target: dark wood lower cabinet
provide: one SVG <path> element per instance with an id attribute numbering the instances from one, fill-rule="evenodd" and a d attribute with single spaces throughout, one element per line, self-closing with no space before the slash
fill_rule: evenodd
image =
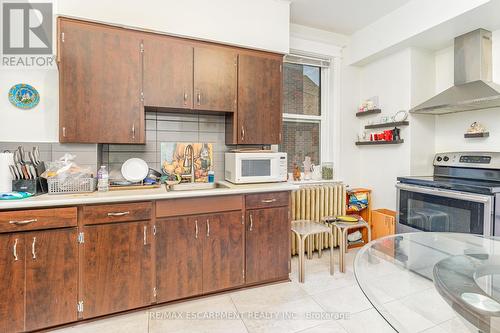
<path id="1" fill-rule="evenodd" d="M 246 248 L 246 283 L 248 284 L 287 278 L 289 270 L 290 247 L 290 222 L 288 216 L 289 207 L 278 207 L 276 208 L 270 208 L 256 209 L 247 211 Z"/>
<path id="2" fill-rule="evenodd" d="M 139 221 L 87 226 L 84 227 L 85 242 L 82 269 L 82 288 L 84 309 L 83 318 L 90 318 L 149 305 L 152 301 L 152 261 L 150 256 L 151 246 L 151 239 L 149 221 Z"/>
<path id="3" fill-rule="evenodd" d="M 233 288 L 244 284 L 244 225 L 241 211 L 205 216 L 205 232 L 203 246 L 203 292 L 207 293 L 219 290 Z"/>
<path id="4" fill-rule="evenodd" d="M 164 302 L 202 294 L 202 262 L 203 258 L 202 251 L 203 249 L 202 220 L 195 217 L 176 217 L 160 219 L 156 221 L 156 268 L 157 302 Z"/>
<path id="5" fill-rule="evenodd" d="M 25 259 L 24 236 L 21 234 L 14 233 L 12 234 L 1 234 L 0 237 L 0 326 L 0 332 L 18 332 L 24 330 L 24 314 L 25 310 L 24 305 Z"/>
<path id="6" fill-rule="evenodd" d="M 25 238 L 26 268 L 26 325 L 25 329 L 29 331 L 75 321 L 77 320 L 77 306 L 78 257 L 77 228 L 59 229 L 27 233 Z"/>

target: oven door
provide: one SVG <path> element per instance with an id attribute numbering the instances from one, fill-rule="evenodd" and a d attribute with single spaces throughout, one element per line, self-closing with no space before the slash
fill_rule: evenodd
<path id="1" fill-rule="evenodd" d="M 493 197 L 488 195 L 484 195 L 419 186 L 397 183 L 397 233 L 420 231 L 447 232 L 467 233 L 491 236 L 493 235 Z"/>
<path id="2" fill-rule="evenodd" d="M 258 154 L 249 154 L 246 156 L 238 156 L 236 161 L 237 175 L 235 182 L 238 183 L 251 183 L 274 182 L 279 181 L 279 160 L 273 155 L 271 156 L 267 154 L 263 156 L 258 156 Z"/>

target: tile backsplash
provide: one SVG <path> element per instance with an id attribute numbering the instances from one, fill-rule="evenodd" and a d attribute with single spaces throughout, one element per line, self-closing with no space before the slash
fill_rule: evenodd
<path id="1" fill-rule="evenodd" d="M 224 115 L 203 115 L 199 114 L 146 112 L 146 145 L 126 145 L 106 144 L 102 145 L 102 163 L 109 166 L 112 178 L 120 174 L 120 169 L 123 162 L 130 158 L 137 157 L 146 161 L 150 167 L 156 170 L 161 171 L 160 151 L 162 142 L 201 142 L 212 143 L 214 148 L 214 168 L 216 180 L 222 180 L 224 175 L 224 153 L 227 149 L 225 142 L 225 119 Z"/>
<path id="2" fill-rule="evenodd" d="M 36 145 L 40 147 L 42 161 L 51 161 L 59 159 L 67 152 L 76 155 L 75 162 L 83 167 L 88 167 L 95 176 L 98 166 L 105 165 L 109 166 L 111 178 L 121 178 L 121 165 L 129 158 L 137 157 L 146 161 L 151 168 L 161 172 L 161 142 L 200 142 L 213 144 L 213 162 L 216 180 L 224 180 L 224 153 L 230 148 L 225 143 L 225 115 L 209 115 L 190 113 L 167 113 L 146 111 L 146 145 L 110 144 L 70 144 L 26 142 L 0 142 L 0 152 L 7 150 L 14 151 L 19 145 L 23 145 L 27 151 Z M 262 146 L 254 146 L 254 148 L 262 148 Z"/>

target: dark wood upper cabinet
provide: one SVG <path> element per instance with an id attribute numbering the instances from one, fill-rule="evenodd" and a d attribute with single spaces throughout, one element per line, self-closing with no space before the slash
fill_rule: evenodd
<path id="1" fill-rule="evenodd" d="M 203 288 L 202 275 L 203 249 L 203 221 L 195 217 L 174 217 L 157 220 L 156 225 L 156 268 L 157 302 L 164 302 L 202 294 Z"/>
<path id="2" fill-rule="evenodd" d="M 241 211 L 232 212 L 210 215 L 202 217 L 204 224 L 204 229 L 205 237 L 203 245 L 203 292 L 206 293 L 236 287 L 244 284 L 244 225 Z"/>
<path id="3" fill-rule="evenodd" d="M 167 36 L 157 36 L 149 34 L 144 36 L 144 92 L 145 98 L 144 105 L 149 106 L 183 109 L 193 109 L 193 55 L 194 49 L 192 43 L 175 38 L 171 38 Z"/>
<path id="4" fill-rule="evenodd" d="M 26 330 L 30 331 L 75 321 L 78 319 L 76 305 L 78 301 L 77 295 L 78 271 L 78 254 L 77 231 L 76 227 L 67 229 L 62 229 L 32 232 L 26 234 L 26 315 Z"/>
<path id="5" fill-rule="evenodd" d="M 25 304 L 24 300 L 25 296 L 24 290 L 25 276 L 25 258 L 24 235 L 16 233 L 4 234 L 0 235 L 0 286 L 2 286 L 0 290 L 0 332 L 18 332 L 24 330 L 24 322 Z"/>
<path id="6" fill-rule="evenodd" d="M 237 73 L 238 59 L 237 52 L 229 48 L 213 46 L 195 46 L 194 53 L 194 104 L 193 108 L 198 110 L 228 112 L 236 112 L 237 108 Z"/>
<path id="7" fill-rule="evenodd" d="M 282 57 L 277 55 L 245 54 L 239 54 L 238 77 L 238 111 L 236 119 L 231 119 L 226 134 L 226 142 L 229 144 L 278 144 L 281 142 L 282 120 Z"/>
<path id="8" fill-rule="evenodd" d="M 268 208 L 248 210 L 246 220 L 246 283 L 250 284 L 255 283 L 274 280 L 285 279 L 288 277 L 290 252 L 290 222 L 288 218 L 288 206 L 284 207 Z"/>
<path id="9" fill-rule="evenodd" d="M 142 43 L 142 34 L 124 29 L 66 19 L 59 19 L 59 50 L 60 121 L 59 142 L 98 143 L 145 143 L 145 121 L 142 97 L 142 68 L 143 64 Z"/>
<path id="10" fill-rule="evenodd" d="M 83 317 L 89 318 L 146 306 L 152 302 L 152 277 L 151 240 L 149 221 L 138 221 L 85 226 L 84 231 L 85 238 L 82 268 L 82 288 L 84 307 Z"/>

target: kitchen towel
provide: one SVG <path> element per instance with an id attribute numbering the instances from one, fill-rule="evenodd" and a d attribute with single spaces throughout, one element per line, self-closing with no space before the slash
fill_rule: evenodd
<path id="1" fill-rule="evenodd" d="M 12 190 L 12 181 L 13 179 L 10 171 L 9 166 L 14 164 L 13 158 L 13 154 L 11 153 L 0 153 L 0 193 L 11 192 Z"/>

